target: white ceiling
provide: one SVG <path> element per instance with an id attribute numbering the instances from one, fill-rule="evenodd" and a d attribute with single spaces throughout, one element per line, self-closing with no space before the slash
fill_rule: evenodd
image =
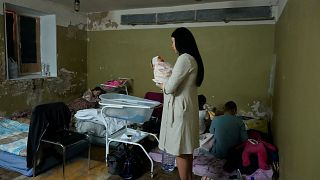
<path id="1" fill-rule="evenodd" d="M 231 1 L 229 0 L 80 0 L 80 11 L 83 12 L 101 12 L 113 10 L 138 9 L 136 8 L 140 8 L 159 7 L 165 7 L 183 5 L 198 4 L 216 2 Z M 74 0 L 49 0 L 58 3 L 65 6 L 69 8 L 73 8 L 73 4 Z M 231 0 L 234 1 L 247 1 L 245 0 Z"/>

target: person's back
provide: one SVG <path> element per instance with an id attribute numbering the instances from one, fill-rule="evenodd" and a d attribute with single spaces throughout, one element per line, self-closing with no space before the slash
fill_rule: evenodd
<path id="1" fill-rule="evenodd" d="M 199 112 L 199 134 L 201 134 L 205 133 L 207 129 L 207 125 L 211 124 L 207 121 L 211 121 L 208 113 L 207 110 L 204 109 L 204 105 L 206 104 L 206 97 L 202 94 L 200 95 L 198 95 Z"/>
<path id="2" fill-rule="evenodd" d="M 242 121 L 239 117 L 235 116 L 236 112 L 236 106 L 234 102 L 228 102 L 225 106 L 225 114 L 221 116 L 217 116 L 213 121 L 210 128 L 210 133 L 214 134 L 214 139 L 215 141 L 213 146 L 210 152 L 214 155 L 219 158 L 223 158 L 226 157 L 228 151 L 231 147 L 241 143 L 241 142 L 245 141 L 248 137 L 246 132 L 244 123 Z"/>

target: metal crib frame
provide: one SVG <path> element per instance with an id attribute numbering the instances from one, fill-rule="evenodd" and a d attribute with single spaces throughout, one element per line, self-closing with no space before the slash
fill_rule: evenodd
<path id="1" fill-rule="evenodd" d="M 148 153 L 145 149 L 139 142 L 140 141 L 145 138 L 149 135 L 154 137 L 158 142 L 159 144 L 159 140 L 156 135 L 146 132 L 129 128 L 128 129 L 127 124 L 125 127 L 119 130 L 114 133 L 109 137 L 108 133 L 106 131 L 106 166 L 108 166 L 107 158 L 109 153 L 109 146 L 111 142 L 117 142 L 134 145 L 139 146 L 143 151 L 150 161 L 151 165 L 150 175 L 152 179 L 154 175 L 153 172 L 153 161 L 151 157 L 150 157 Z M 138 137 L 126 140 L 121 139 L 121 136 L 124 134 L 129 133 L 127 132 L 140 134 L 140 136 Z M 108 108 L 110 108 L 110 106 L 104 106 L 101 110 L 101 116 L 102 116 L 104 120 L 103 122 L 107 130 L 108 124 L 106 118 L 106 117 L 103 112 Z"/>

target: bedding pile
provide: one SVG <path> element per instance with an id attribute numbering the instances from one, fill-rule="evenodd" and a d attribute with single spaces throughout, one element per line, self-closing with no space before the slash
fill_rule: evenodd
<path id="1" fill-rule="evenodd" d="M 76 112 L 75 116 L 76 120 L 76 126 L 77 132 L 84 133 L 88 133 L 89 135 L 93 135 L 101 137 L 105 137 L 107 131 L 109 135 L 117 131 L 126 125 L 126 121 L 115 118 L 109 117 L 108 116 L 105 120 L 101 115 L 101 109 L 84 109 Z M 106 130 L 106 128 L 103 122 L 104 120 L 108 125 Z M 130 124 L 132 123 L 127 123 Z"/>

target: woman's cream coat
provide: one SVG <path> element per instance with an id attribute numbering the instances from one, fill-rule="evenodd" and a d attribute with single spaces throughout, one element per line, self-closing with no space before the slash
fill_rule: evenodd
<path id="1" fill-rule="evenodd" d="M 167 82 L 164 86 L 164 98 L 162 119 L 161 123 L 160 138 L 159 149 L 165 150 L 169 153 L 174 155 L 187 154 L 192 154 L 195 148 L 199 147 L 199 114 L 196 82 L 197 72 L 197 64 L 194 58 L 190 55 L 185 53 L 179 56 L 172 71 L 172 74 Z"/>

